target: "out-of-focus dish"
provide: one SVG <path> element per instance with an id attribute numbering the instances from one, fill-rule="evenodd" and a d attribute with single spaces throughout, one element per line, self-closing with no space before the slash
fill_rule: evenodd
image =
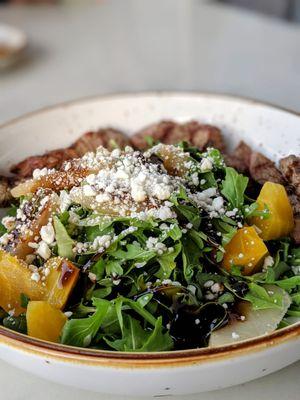
<path id="1" fill-rule="evenodd" d="M 27 46 L 27 39 L 24 33 L 20 30 L 14 27 L 4 24 L 0 24 L 0 68 L 4 68 L 9 66 L 15 63 L 21 54 Z"/>

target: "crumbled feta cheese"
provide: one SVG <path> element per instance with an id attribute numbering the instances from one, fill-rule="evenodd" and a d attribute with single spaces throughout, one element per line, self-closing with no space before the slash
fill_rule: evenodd
<path id="1" fill-rule="evenodd" d="M 39 179 L 39 178 L 48 174 L 48 170 L 45 166 L 43 169 L 36 169 L 33 171 L 33 175 L 32 175 L 34 179 Z"/>
<path id="2" fill-rule="evenodd" d="M 210 288 L 214 283 L 214 281 L 213 280 L 209 280 L 205 282 L 204 285 L 205 288 Z"/>
<path id="3" fill-rule="evenodd" d="M 97 281 L 97 277 L 95 273 L 90 272 L 88 273 L 88 277 L 92 282 L 96 282 Z"/>
<path id="4" fill-rule="evenodd" d="M 36 251 L 39 256 L 46 260 L 50 258 L 51 256 L 51 252 L 50 248 L 49 248 L 47 243 L 43 241 L 41 241 L 40 243 L 39 241 L 38 247 Z"/>
<path id="5" fill-rule="evenodd" d="M 274 265 L 274 261 L 273 257 L 269 255 L 265 257 L 262 269 L 264 271 L 266 271 L 268 267 L 272 267 Z"/>
<path id="6" fill-rule="evenodd" d="M 54 242 L 55 238 L 55 232 L 52 224 L 48 223 L 47 225 L 41 227 L 40 232 L 41 239 L 49 245 L 50 245 Z"/>
<path id="7" fill-rule="evenodd" d="M 16 218 L 11 216 L 7 216 L 2 219 L 2 223 L 5 228 L 10 231 L 11 230 L 14 228 L 16 222 Z"/>
<path id="8" fill-rule="evenodd" d="M 90 197 L 91 196 L 95 196 L 96 194 L 96 193 L 92 186 L 91 186 L 87 184 L 83 186 L 83 192 L 84 196 Z"/>
<path id="9" fill-rule="evenodd" d="M 219 293 L 223 291 L 223 289 L 222 285 L 219 284 L 221 283 L 214 283 L 210 288 L 210 290 L 214 293 Z"/>
<path id="10" fill-rule="evenodd" d="M 64 313 L 67 318 L 70 318 L 73 314 L 73 312 L 69 311 L 65 311 Z"/>
<path id="11" fill-rule="evenodd" d="M 212 170 L 213 166 L 213 165 L 212 161 L 208 158 L 203 158 L 200 163 L 200 168 L 201 172 L 206 172 Z"/>
<path id="12" fill-rule="evenodd" d="M 40 274 L 37 272 L 33 272 L 31 275 L 31 280 L 36 281 L 34 282 L 39 282 L 41 277 L 40 278 Z"/>
<path id="13" fill-rule="evenodd" d="M 240 336 L 235 332 L 232 332 L 232 339 L 236 340 L 239 339 Z"/>
<path id="14" fill-rule="evenodd" d="M 63 189 L 60 193 L 59 200 L 60 208 L 61 212 L 65 212 L 69 207 L 71 205 L 72 201 L 68 193 L 64 190 Z"/>
<path id="15" fill-rule="evenodd" d="M 211 293 L 207 293 L 205 296 L 206 299 L 210 301 L 215 299 L 215 295 Z"/>

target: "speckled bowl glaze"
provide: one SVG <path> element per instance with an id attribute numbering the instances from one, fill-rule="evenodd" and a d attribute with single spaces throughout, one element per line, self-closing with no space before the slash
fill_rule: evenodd
<path id="1" fill-rule="evenodd" d="M 69 347 L 41 341 L 0 327 L 0 358 L 18 367 L 47 379 L 64 384 L 100 392 L 137 396 L 150 395 L 157 396 L 194 393 L 227 387 L 248 381 L 268 374 L 286 366 L 300 359 L 300 324 L 296 324 L 269 335 L 223 347 L 159 353 L 122 353 Z M 219 126 L 225 133 L 229 146 L 233 146 L 239 139 L 244 139 L 254 148 L 259 149 L 275 160 L 282 155 L 293 153 L 300 154 L 300 117 L 292 112 L 254 101 L 221 95 L 198 93 L 148 93 L 144 94 L 115 95 L 100 97 L 65 104 L 39 111 L 14 120 L 0 127 L 0 171 L 6 172 L 9 165 L 27 156 L 68 145 L 86 131 L 109 126 L 125 131 L 128 135 L 145 126 L 162 119 L 173 119 L 181 122 L 193 119 Z"/>

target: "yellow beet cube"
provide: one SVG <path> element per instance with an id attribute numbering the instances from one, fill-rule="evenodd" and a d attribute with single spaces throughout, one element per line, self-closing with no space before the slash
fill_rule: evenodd
<path id="1" fill-rule="evenodd" d="M 26 318 L 28 335 L 36 338 L 52 342 L 58 342 L 61 334 L 62 329 L 67 320 L 67 318 L 63 312 L 52 306 L 45 301 L 30 301 L 27 307 Z"/>
<path id="2" fill-rule="evenodd" d="M 50 273 L 46 276 L 45 285 L 45 295 L 43 299 L 46 300 L 53 306 L 60 309 L 63 309 L 73 289 L 76 284 L 79 277 L 79 269 L 73 265 L 69 260 L 63 259 L 59 257 L 49 259 L 45 265 L 45 269 L 48 268 Z"/>
<path id="3" fill-rule="evenodd" d="M 222 266 L 229 272 L 231 268 L 234 265 L 243 267 L 242 272 L 245 275 L 250 275 L 258 271 L 264 257 L 268 254 L 268 250 L 262 239 L 258 235 L 256 231 L 253 227 L 248 226 L 242 228 L 238 230 L 231 240 L 225 247 L 225 253 L 222 262 Z"/>
<path id="4" fill-rule="evenodd" d="M 22 293 L 26 295 L 33 300 L 40 300 L 44 295 L 44 289 L 40 283 L 31 279 L 32 273 L 26 263 L 14 256 L 4 251 L 0 250 L 0 305 L 6 312 L 14 310 L 14 315 L 18 315 L 25 310 L 21 306 L 21 299 L 20 297 Z"/>
<path id="5" fill-rule="evenodd" d="M 260 235 L 263 240 L 272 240 L 287 236 L 292 232 L 294 225 L 293 211 L 285 189 L 282 185 L 270 182 L 265 182 L 257 199 L 259 210 L 263 210 L 267 204 L 269 211 L 269 218 L 265 219 L 258 217 L 251 218 L 251 224 L 255 224 L 261 231 Z"/>

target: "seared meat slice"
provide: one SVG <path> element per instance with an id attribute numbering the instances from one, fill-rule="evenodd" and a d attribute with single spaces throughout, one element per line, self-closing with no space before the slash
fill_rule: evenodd
<path id="1" fill-rule="evenodd" d="M 276 167 L 275 163 L 259 152 L 252 151 L 252 150 L 245 142 L 241 141 L 232 154 L 225 156 L 225 160 L 228 165 L 236 168 L 239 172 L 246 173 L 250 174 L 251 178 L 257 182 L 263 184 L 267 181 L 269 181 L 282 184 L 286 183 L 284 178 L 280 171 Z"/>
<path id="2" fill-rule="evenodd" d="M 75 152 L 77 157 L 82 157 L 86 153 L 91 151 L 95 151 L 99 146 L 103 146 L 109 150 L 113 150 L 116 146 L 122 149 L 126 146 L 130 144 L 129 139 L 122 133 L 118 131 L 113 129 L 108 128 L 106 129 L 101 129 L 95 132 L 91 131 L 86 133 L 77 140 L 71 147 Z"/>
<path id="3" fill-rule="evenodd" d="M 299 197 L 300 195 L 300 157 L 298 157 L 294 155 L 290 155 L 280 160 L 279 167 L 286 180 L 294 187 L 296 192 Z"/>
<path id="4" fill-rule="evenodd" d="M 295 242 L 295 243 L 299 245 L 300 243 L 300 215 L 299 215 L 295 217 L 295 226 L 293 231 L 291 235 L 291 236 Z"/>
<path id="5" fill-rule="evenodd" d="M 197 147 L 201 150 L 204 150 L 208 147 L 215 147 L 223 151 L 225 148 L 225 144 L 222 137 L 221 131 L 217 128 L 213 126 L 199 123 L 195 121 L 187 122 L 189 123 L 180 124 L 173 121 L 163 121 L 159 123 L 151 125 L 137 133 L 131 138 L 131 142 L 134 147 L 143 150 L 148 147 L 145 137 L 150 136 L 156 141 L 167 144 L 175 144 L 181 141 L 186 141 Z"/>
<path id="6" fill-rule="evenodd" d="M 243 141 L 241 141 L 235 149 L 233 153 L 229 155 L 225 155 L 225 160 L 227 165 L 232 167 L 238 170 L 239 172 L 244 173 L 249 171 L 250 162 L 252 151 L 250 147 Z"/>
<path id="7" fill-rule="evenodd" d="M 200 124 L 194 121 L 192 121 L 184 125 L 189 132 L 190 136 L 190 142 L 201 150 L 205 150 L 208 147 L 215 147 L 221 151 L 225 151 L 225 143 L 222 136 L 221 130 L 217 127 L 206 124 Z"/>
<path id="8" fill-rule="evenodd" d="M 289 189 L 288 191 L 287 189 L 289 200 L 293 208 L 294 214 L 295 215 L 299 215 L 300 217 L 300 200 L 299 196 L 298 196 L 294 193 L 290 193 Z"/>
<path id="9" fill-rule="evenodd" d="M 143 129 L 131 137 L 131 142 L 133 146 L 138 149 L 143 150 L 149 147 L 146 140 L 146 137 L 152 137 L 156 141 L 164 143 L 168 133 L 173 130 L 176 125 L 176 123 L 172 121 L 162 121 L 151 125 Z"/>
<path id="10" fill-rule="evenodd" d="M 0 207 L 5 207 L 9 205 L 10 200 L 12 200 L 12 196 L 10 190 L 10 179 L 6 177 L 2 176 L 0 176 Z"/>
<path id="11" fill-rule="evenodd" d="M 274 162 L 269 159 L 262 154 L 258 152 L 252 152 L 250 159 L 249 170 L 251 177 L 255 180 L 261 184 L 264 184 L 267 180 L 272 182 L 281 184 L 285 184 L 284 178 L 280 171 L 276 167 Z"/>
<path id="12" fill-rule="evenodd" d="M 47 169 L 58 168 L 63 164 L 63 162 L 76 157 L 76 151 L 70 148 L 63 149 L 50 151 L 40 156 L 33 156 L 29 157 L 17 164 L 10 168 L 10 172 L 17 174 L 21 178 L 26 178 L 31 177 L 34 170 L 37 169 L 43 169 L 45 166 Z"/>
<path id="13" fill-rule="evenodd" d="M 119 147 L 122 148 L 129 144 L 129 139 L 122 133 L 113 129 L 107 128 L 109 129 L 101 129 L 96 132 L 88 132 L 81 137 L 72 145 L 68 148 L 50 151 L 42 155 L 29 157 L 12 167 L 11 172 L 16 174 L 21 178 L 26 178 L 31 177 L 34 170 L 43 168 L 52 169 L 52 168 L 59 169 L 65 161 L 82 156 L 89 151 L 95 151 L 98 147 L 102 145 L 110 150 L 113 149 L 115 144 Z"/>

